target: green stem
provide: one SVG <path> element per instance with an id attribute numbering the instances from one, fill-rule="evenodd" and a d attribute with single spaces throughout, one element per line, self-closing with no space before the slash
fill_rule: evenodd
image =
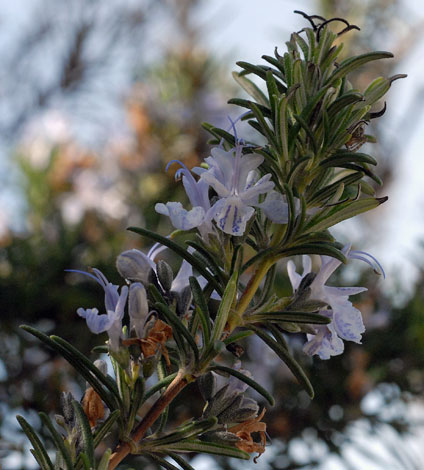
<path id="1" fill-rule="evenodd" d="M 229 329 L 231 334 L 234 329 L 240 322 L 240 320 L 258 289 L 260 284 L 270 268 L 274 263 L 268 259 L 265 259 L 258 267 L 253 275 L 250 279 L 236 307 L 235 312 L 231 316 L 229 320 Z"/>

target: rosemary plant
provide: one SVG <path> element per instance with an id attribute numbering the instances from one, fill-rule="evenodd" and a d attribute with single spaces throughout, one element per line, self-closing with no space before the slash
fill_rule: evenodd
<path id="1" fill-rule="evenodd" d="M 258 134 L 258 142 L 238 137 L 236 120 L 227 130 L 204 124 L 211 135 L 211 154 L 200 166 L 189 170 L 180 161 L 176 176 L 183 184 L 192 208 L 185 209 L 180 202 L 157 203 L 156 211 L 169 217 L 176 230 L 166 237 L 135 226 L 128 229 L 155 243 L 147 255 L 137 250 L 124 251 L 117 257 L 117 269 L 125 281 L 122 287 L 110 283 L 100 271 L 78 272 L 95 280 L 105 292 L 105 314 L 94 308 L 80 308 L 77 312 L 93 333 L 108 332 L 109 341 L 97 351 L 108 352 L 115 376 L 109 376 L 104 360 L 93 362 L 70 344 L 57 336 L 48 336 L 29 326 L 21 327 L 61 354 L 87 382 L 87 390 L 79 402 L 68 391 L 62 395 L 63 413 L 55 417 L 59 429 L 45 413 L 40 415 L 56 447 L 55 455 L 48 451 L 29 423 L 22 417 L 17 418 L 33 446 L 33 455 L 43 470 L 66 469 L 115 469 L 130 453 L 151 460 L 167 469 L 193 469 L 181 453 L 207 453 L 242 459 L 264 453 L 266 445 L 265 409 L 245 393 L 252 387 L 272 406 L 275 399 L 242 367 L 243 349 L 240 343 L 254 334 L 273 350 L 312 398 L 314 393 L 312 384 L 290 351 L 290 334 L 303 333 L 305 337 L 304 353 L 326 359 L 343 352 L 345 340 L 359 343 L 364 329 L 361 315 L 348 298 L 367 289 L 359 287 L 328 287 L 325 282 L 340 265 L 355 258 L 367 262 L 377 273 L 383 270 L 374 257 L 337 241 L 328 229 L 345 220 L 377 207 L 388 199 L 375 196 L 374 186 L 382 183 L 372 169 L 377 163 L 373 157 L 359 151 L 362 144 L 375 140 L 365 133 L 366 125 L 384 112 L 372 108 L 388 91 L 393 81 L 405 75 L 376 79 L 363 91 L 352 88 L 348 75 L 371 61 L 393 57 L 389 52 L 372 52 L 339 61 L 343 45 L 338 38 L 357 27 L 337 17 L 329 20 L 299 12 L 308 22 L 309 26 L 290 36 L 285 54 L 263 55 L 266 65 L 237 62 L 241 70 L 232 74 L 251 99 L 234 98 L 228 102 L 244 109 L 241 116 Z M 167 424 L 168 410 L 179 393 L 186 387 L 198 386 L 204 399 L 203 413 L 171 428 Z M 294 293 L 288 297 L 279 297 L 274 290 L 277 262 L 303 254 L 303 274 L 298 274 L 292 260 L 286 264 Z M 169 265 L 158 256 L 164 250 L 172 250 L 183 262 L 176 276 Z M 113 429 L 118 439 L 113 448 L 97 452 Z M 313 273 L 310 255 L 321 256 L 320 270 Z"/>

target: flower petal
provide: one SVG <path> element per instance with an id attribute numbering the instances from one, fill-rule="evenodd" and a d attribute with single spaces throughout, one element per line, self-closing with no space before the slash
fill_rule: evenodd
<path id="1" fill-rule="evenodd" d="M 192 266 L 184 259 L 179 270 L 171 285 L 171 291 L 177 292 L 181 292 L 185 287 L 189 285 L 189 277 L 193 275 Z"/>
<path id="2" fill-rule="evenodd" d="M 230 184 L 226 185 L 221 181 L 211 172 L 206 172 L 201 175 L 201 180 L 205 182 L 213 188 L 220 198 L 221 197 L 226 197 L 230 195 L 230 188 L 231 188 Z"/>
<path id="3" fill-rule="evenodd" d="M 361 312 L 353 306 L 350 301 L 346 301 L 331 305 L 333 312 L 333 323 L 338 335 L 345 340 L 352 341 L 357 343 L 361 343 L 362 334 L 365 330 L 364 324 L 363 324 Z"/>
<path id="4" fill-rule="evenodd" d="M 239 196 L 242 198 L 245 203 L 250 205 L 257 204 L 259 195 L 267 193 L 273 189 L 274 185 L 273 181 L 269 181 L 271 177 L 271 174 L 266 174 L 258 181 L 251 187 L 241 192 L 239 192 Z"/>
<path id="5" fill-rule="evenodd" d="M 299 286 L 302 279 L 302 276 L 296 272 L 296 267 L 293 261 L 289 260 L 287 264 L 287 270 L 290 281 L 292 285 L 293 291 L 297 290 Z"/>
<path id="6" fill-rule="evenodd" d="M 277 192 L 272 190 L 267 195 L 265 201 L 255 206 L 262 209 L 265 214 L 272 222 L 280 224 L 288 224 L 288 214 L 289 216 L 288 205 L 285 196 Z"/>
<path id="7" fill-rule="evenodd" d="M 317 354 L 322 360 L 326 360 L 333 356 L 342 354 L 344 350 L 344 343 L 338 336 L 331 324 L 324 326 L 317 326 L 317 335 L 307 335 L 308 341 L 304 344 L 303 350 L 306 354 L 311 355 Z"/>
<path id="8" fill-rule="evenodd" d="M 247 183 L 249 179 L 249 174 L 258 168 L 264 161 L 264 157 L 260 155 L 256 154 L 248 154 L 241 157 L 240 168 L 239 172 L 238 179 L 237 189 L 239 193 L 245 191 Z"/>
<path id="9" fill-rule="evenodd" d="M 364 287 L 337 287 L 325 286 L 324 289 L 327 295 L 327 296 L 344 297 L 350 297 L 348 296 L 354 295 L 367 291 L 368 289 Z"/>
<path id="10" fill-rule="evenodd" d="M 205 210 L 201 207 L 198 206 L 188 211 L 183 208 L 181 203 L 177 202 L 167 202 L 166 205 L 162 203 L 157 203 L 155 207 L 156 212 L 165 215 L 169 216 L 174 227 L 181 230 L 189 230 L 193 228 L 197 227 L 203 223 L 205 215 Z"/>
<path id="11" fill-rule="evenodd" d="M 239 198 L 234 196 L 234 197 L 223 198 L 214 205 L 215 214 L 214 218 L 216 221 L 219 228 L 226 233 L 236 236 L 242 236 L 245 230 L 247 221 L 252 217 L 255 211 L 252 207 L 245 206 Z"/>
<path id="12" fill-rule="evenodd" d="M 108 315 L 104 314 L 99 315 L 98 309 L 95 308 L 91 309 L 86 309 L 80 308 L 76 311 L 78 315 L 83 318 L 86 319 L 87 325 L 91 332 L 95 334 L 99 334 L 103 332 L 108 330 L 111 326 L 113 322 L 113 318 Z"/>
<path id="13" fill-rule="evenodd" d="M 151 269 L 156 270 L 156 266 L 152 259 L 139 250 L 135 249 L 131 249 L 123 252 L 117 257 L 116 266 L 118 271 L 123 278 L 132 281 L 139 281 L 143 283 L 147 283 L 148 274 Z"/>

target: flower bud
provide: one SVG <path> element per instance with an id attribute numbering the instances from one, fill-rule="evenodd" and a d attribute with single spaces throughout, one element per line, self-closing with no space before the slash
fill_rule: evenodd
<path id="1" fill-rule="evenodd" d="M 238 395 L 231 403 L 231 404 L 220 413 L 218 415 L 218 421 L 220 424 L 224 424 L 236 422 L 234 418 L 234 414 L 239 410 L 241 405 L 243 401 L 243 397 L 242 395 Z"/>
<path id="2" fill-rule="evenodd" d="M 166 292 L 168 292 L 171 290 L 173 279 L 173 273 L 171 268 L 168 263 L 167 264 L 164 260 L 160 260 L 157 264 L 157 276 L 161 285 Z"/>
<path id="3" fill-rule="evenodd" d="M 216 393 L 216 375 L 212 372 L 208 372 L 201 376 L 198 381 L 199 388 L 202 395 L 205 401 L 209 401 Z"/>
<path id="4" fill-rule="evenodd" d="M 244 398 L 243 402 L 241 404 L 240 408 L 236 409 L 231 405 L 231 414 L 227 413 L 228 418 L 232 420 L 227 422 L 240 423 L 251 419 L 257 416 L 259 409 L 259 405 L 252 399 L 248 398 Z"/>
<path id="5" fill-rule="evenodd" d="M 186 286 L 180 293 L 174 292 L 176 296 L 177 300 L 177 311 L 180 316 L 182 316 L 186 313 L 190 306 L 192 302 L 192 293 L 190 287 L 191 286 Z"/>
<path id="6" fill-rule="evenodd" d="M 203 438 L 209 442 L 224 443 L 222 442 L 230 443 L 230 444 L 241 440 L 240 439 L 239 437 L 233 433 L 225 431 L 212 431 L 203 434 L 202 437 Z"/>
<path id="7" fill-rule="evenodd" d="M 57 424 L 63 428 L 66 428 L 66 424 L 65 420 L 63 416 L 58 414 L 55 414 L 54 417 Z"/>
<path id="8" fill-rule="evenodd" d="M 156 371 L 156 367 L 159 359 L 157 355 L 153 355 L 143 359 L 142 364 L 143 377 L 147 379 L 149 377 Z"/>
<path id="9" fill-rule="evenodd" d="M 145 321 L 148 313 L 148 307 L 146 291 L 143 285 L 139 282 L 131 284 L 129 292 L 129 307 L 130 325 L 130 329 L 135 331 L 137 337 L 142 339 Z"/>
<path id="10" fill-rule="evenodd" d="M 207 406 L 203 414 L 204 417 L 217 416 L 228 407 L 229 407 L 239 394 L 236 392 L 234 393 L 229 390 L 229 386 L 228 384 L 223 387 L 212 397 Z"/>
<path id="11" fill-rule="evenodd" d="M 149 271 L 155 268 L 154 262 L 143 253 L 140 250 L 132 249 L 123 252 L 117 257 L 116 266 L 118 271 L 122 277 L 131 281 L 138 281 L 145 284 L 147 281 Z"/>
<path id="12" fill-rule="evenodd" d="M 61 396 L 61 404 L 63 415 L 65 421 L 68 426 L 73 427 L 75 423 L 75 414 L 74 409 L 71 403 L 75 400 L 71 392 L 63 392 Z"/>

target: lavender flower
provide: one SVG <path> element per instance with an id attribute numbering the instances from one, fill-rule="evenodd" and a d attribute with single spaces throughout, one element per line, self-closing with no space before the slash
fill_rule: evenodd
<path id="1" fill-rule="evenodd" d="M 197 227 L 204 238 L 212 231 L 211 216 L 211 208 L 208 193 L 209 186 L 206 182 L 200 179 L 196 181 L 192 174 L 183 163 L 177 160 L 173 160 L 167 166 L 166 171 L 172 163 L 178 163 L 182 167 L 175 173 L 176 180 L 182 176 L 182 181 L 188 197 L 192 206 L 192 210 L 186 211 L 180 202 L 157 203 L 155 207 L 156 212 L 170 217 L 172 223 L 175 228 L 182 230 L 189 230 Z M 205 170 L 200 168 L 195 168 L 193 171 L 198 174 Z"/>
<path id="2" fill-rule="evenodd" d="M 320 270 L 309 286 L 309 298 L 322 301 L 329 305 L 329 309 L 323 309 L 318 313 L 329 317 L 332 321 L 327 325 L 314 326 L 315 335 L 307 334 L 308 340 L 304 347 L 304 352 L 310 355 L 318 354 L 321 359 L 328 359 L 332 356 L 341 354 L 344 349 L 344 340 L 360 343 L 362 334 L 365 330 L 360 311 L 354 307 L 348 299 L 350 295 L 354 295 L 368 290 L 363 287 L 331 287 L 325 285 L 330 276 L 342 264 L 339 260 L 325 256 L 321 256 L 322 261 Z M 302 280 L 311 272 L 311 260 L 309 256 L 303 256 L 303 263 L 304 269 L 302 275 L 298 274 L 293 262 L 289 261 L 287 268 L 291 283 L 294 290 L 298 289 Z M 353 259 L 361 259 L 374 267 L 376 266 L 382 270 L 381 266 L 376 259 L 364 252 L 350 252 L 350 245 L 346 245 L 343 250 L 346 256 Z M 374 263 L 370 262 L 369 258 L 373 259 Z"/>
<path id="3" fill-rule="evenodd" d="M 267 174 L 260 179 L 257 169 L 262 163 L 264 159 L 261 155 L 256 154 L 242 155 L 243 144 L 237 143 L 236 147 L 227 152 L 221 148 L 215 148 L 211 150 L 212 155 L 205 160 L 209 166 L 208 170 L 201 173 L 200 181 L 207 182 L 215 191 L 220 199 L 211 207 L 212 216 L 221 230 L 231 235 L 238 236 L 243 235 L 248 221 L 253 215 L 255 211 L 254 206 L 258 204 L 259 195 L 269 193 L 275 185 L 270 180 L 272 174 Z"/>
<path id="4" fill-rule="evenodd" d="M 106 314 L 99 314 L 98 308 L 91 308 L 87 309 L 81 308 L 77 308 L 77 314 L 86 319 L 87 325 L 93 333 L 98 334 L 107 331 L 109 338 L 109 347 L 116 352 L 119 348 L 119 340 L 122 336 L 122 320 L 128 295 L 128 286 L 122 286 L 120 295 L 118 292 L 118 286 L 109 282 L 102 272 L 97 269 L 93 269 L 94 275 L 83 271 L 75 270 L 68 270 L 71 272 L 76 272 L 88 276 L 101 285 L 105 293 L 105 302 Z"/>

